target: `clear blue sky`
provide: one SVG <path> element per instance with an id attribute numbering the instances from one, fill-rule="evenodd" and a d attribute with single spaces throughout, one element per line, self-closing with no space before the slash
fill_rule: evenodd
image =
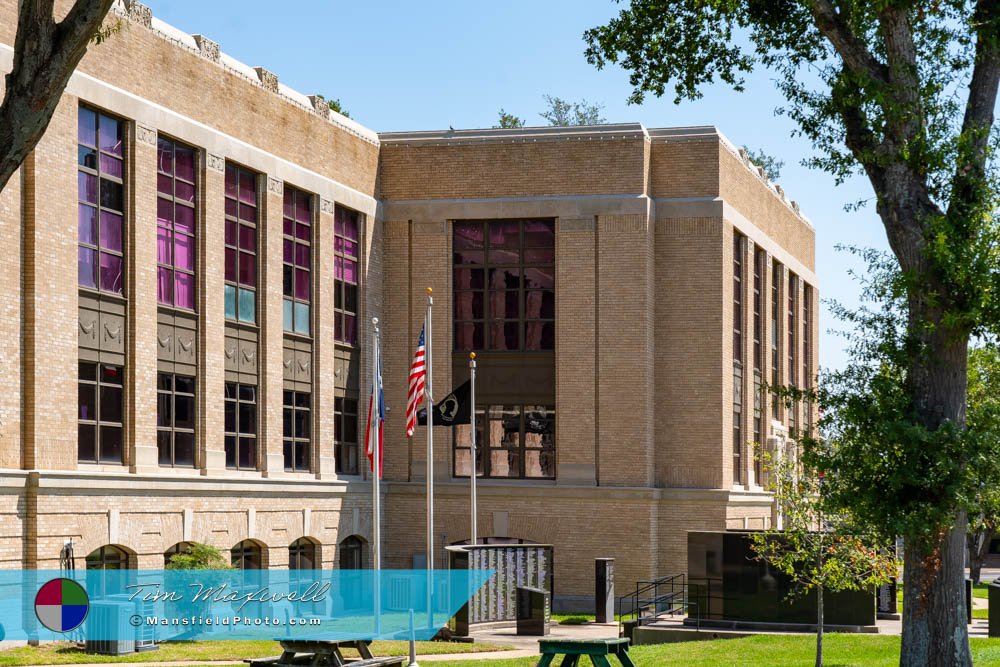
<path id="1" fill-rule="evenodd" d="M 545 108 L 543 94 L 602 103 L 608 122 L 638 121 L 650 127 L 714 124 L 736 144 L 763 149 L 786 162 L 778 181 L 817 228 L 817 261 L 821 298 L 855 304 L 858 290 L 846 271 L 858 263 L 833 247 L 839 243 L 886 248 L 885 234 L 872 206 L 857 212 L 844 212 L 844 205 L 872 195 L 866 179 L 858 178 L 838 188 L 827 174 L 803 168 L 798 162 L 812 153 L 808 141 L 792 137 L 793 123 L 773 113 L 783 103 L 766 72 L 753 75 L 744 94 L 730 92 L 723 83 L 707 88 L 703 100 L 673 105 L 672 98 L 648 99 L 641 107 L 625 104 L 630 90 L 627 73 L 616 67 L 599 71 L 584 61 L 582 33 L 614 16 L 620 7 L 610 0 L 512 0 L 502 4 L 458 1 L 388 2 L 217 0 L 145 0 L 157 17 L 189 33 L 199 33 L 218 42 L 223 51 L 252 66 L 262 66 L 276 73 L 282 82 L 302 92 L 340 99 L 353 118 L 377 131 L 489 127 L 495 124 L 500 107 L 536 126 L 545 124 L 537 113 Z M 840 326 L 823 309 L 820 325 L 820 358 L 822 367 L 839 367 L 845 362 L 842 339 L 827 332 Z"/>

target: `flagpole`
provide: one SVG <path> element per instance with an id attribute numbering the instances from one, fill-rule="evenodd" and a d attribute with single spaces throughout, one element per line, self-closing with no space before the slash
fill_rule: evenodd
<path id="1" fill-rule="evenodd" d="M 381 445 L 378 439 L 378 429 L 380 405 L 377 393 L 379 389 L 379 337 L 378 318 L 371 318 L 374 329 L 372 363 L 371 433 L 369 435 L 373 450 L 372 466 L 373 470 L 373 583 L 375 632 L 376 638 L 380 633 L 380 592 L 381 550 L 380 539 L 381 533 L 380 510 Z"/>
<path id="2" fill-rule="evenodd" d="M 477 430 L 475 392 L 476 370 L 476 353 L 471 351 L 469 355 L 470 375 L 470 415 L 471 437 L 471 463 L 470 486 L 471 496 L 470 500 L 471 544 L 477 545 L 477 487 Z"/>
<path id="3" fill-rule="evenodd" d="M 433 300 L 431 287 L 426 287 L 427 297 L 425 343 L 426 373 L 425 392 L 427 399 L 427 461 L 426 465 L 427 487 L 427 552 L 426 556 L 427 574 L 427 608 L 428 629 L 433 629 L 433 580 L 434 558 L 434 500 L 433 491 L 434 480 L 433 417 L 434 407 L 432 387 L 432 312 Z"/>

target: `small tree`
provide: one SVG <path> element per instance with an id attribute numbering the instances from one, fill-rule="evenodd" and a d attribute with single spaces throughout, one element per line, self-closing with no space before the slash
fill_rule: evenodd
<path id="1" fill-rule="evenodd" d="M 574 103 L 568 102 L 558 97 L 543 95 L 549 109 L 539 114 L 552 126 L 595 125 L 605 123 L 606 119 L 602 116 L 603 104 L 592 104 L 584 100 Z"/>
<path id="2" fill-rule="evenodd" d="M 506 112 L 502 107 L 499 111 L 498 125 L 493 128 L 511 129 L 524 127 L 524 120 L 517 116 Z"/>
<path id="3" fill-rule="evenodd" d="M 166 565 L 166 569 L 173 570 L 225 570 L 234 569 L 226 557 L 216 548 L 210 545 L 195 542 L 190 544 L 180 553 L 173 555 Z"/>
<path id="4" fill-rule="evenodd" d="M 333 99 L 328 101 L 328 105 L 330 109 L 348 118 L 351 117 L 349 112 L 345 109 L 339 99 Z"/>
<path id="5" fill-rule="evenodd" d="M 773 181 L 780 177 L 780 169 L 784 166 L 785 162 L 767 153 L 762 149 L 755 150 L 743 145 L 744 149 L 753 163 L 763 168 L 765 172 Z"/>
<path id="6" fill-rule="evenodd" d="M 788 459 L 764 455 L 764 463 L 769 473 L 769 486 L 781 517 L 781 526 L 750 534 L 751 545 L 759 560 L 765 561 L 789 578 L 793 585 L 788 597 L 793 599 L 815 590 L 817 598 L 817 622 L 816 667 L 823 665 L 824 610 L 824 590 L 835 591 L 869 589 L 888 582 L 896 573 L 898 568 L 895 558 L 884 549 L 880 549 L 876 540 L 861 535 L 845 517 L 824 515 L 822 507 L 823 474 L 815 474 Z"/>

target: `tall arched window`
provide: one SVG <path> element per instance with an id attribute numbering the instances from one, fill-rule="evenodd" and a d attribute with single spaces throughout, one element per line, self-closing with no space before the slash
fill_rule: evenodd
<path id="1" fill-rule="evenodd" d="M 258 543 L 252 540 L 243 540 L 231 549 L 231 563 L 236 569 L 251 570 L 258 570 L 264 568 L 262 548 Z"/>
<path id="2" fill-rule="evenodd" d="M 341 570 L 355 570 L 363 568 L 363 558 L 365 542 L 362 538 L 353 535 L 344 539 L 339 546 L 339 565 Z"/>
<path id="3" fill-rule="evenodd" d="M 317 544 L 309 538 L 303 537 L 296 540 L 288 547 L 289 551 L 289 564 L 288 566 L 290 570 L 302 570 L 319 569 Z"/>

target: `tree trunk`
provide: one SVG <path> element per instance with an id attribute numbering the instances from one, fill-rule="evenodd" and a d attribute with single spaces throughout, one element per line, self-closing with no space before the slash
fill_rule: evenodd
<path id="1" fill-rule="evenodd" d="M 815 667 L 822 667 L 823 663 L 823 649 L 824 627 L 824 608 L 823 585 L 817 587 L 817 627 L 816 654 Z"/>
<path id="2" fill-rule="evenodd" d="M 938 535 L 919 539 L 912 536 L 905 536 L 903 632 L 901 646 L 900 664 L 907 667 L 971 666 L 964 594 L 964 585 L 967 519 L 963 512 L 955 517 L 953 528 Z M 918 419 L 924 428 L 932 432 L 948 422 L 964 428 L 967 375 L 968 336 L 943 324 L 943 304 L 929 305 L 928 294 L 942 287 L 930 280 L 911 294 L 909 302 L 910 330 L 919 340 L 924 350 L 912 360 L 909 372 L 911 394 Z"/>
<path id="3" fill-rule="evenodd" d="M 981 580 L 981 572 L 985 559 L 989 552 L 989 546 L 993 538 L 994 532 L 991 528 L 985 527 L 967 537 L 968 547 L 968 560 L 970 572 L 970 577 L 975 584 L 979 584 Z"/>

